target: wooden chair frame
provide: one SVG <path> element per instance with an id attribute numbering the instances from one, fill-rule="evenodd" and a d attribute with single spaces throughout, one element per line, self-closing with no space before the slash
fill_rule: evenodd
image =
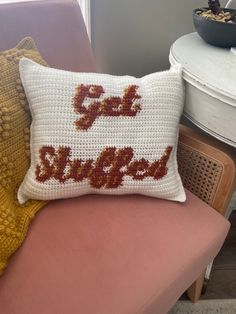
<path id="1" fill-rule="evenodd" d="M 226 212 L 235 187 L 236 172 L 235 167 L 236 155 L 235 150 L 202 132 L 182 125 L 180 127 L 179 145 L 178 148 L 178 160 L 179 170 L 185 187 L 224 216 Z M 187 291 L 188 296 L 193 302 L 197 302 L 199 300 L 204 282 L 205 272 L 203 272 Z"/>

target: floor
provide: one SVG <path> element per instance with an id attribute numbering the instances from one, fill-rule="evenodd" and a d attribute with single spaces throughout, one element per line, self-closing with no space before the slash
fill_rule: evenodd
<path id="1" fill-rule="evenodd" d="M 236 298 L 236 210 L 230 215 L 231 228 L 227 238 L 223 247 L 216 259 L 215 259 L 209 283 L 208 284 L 206 292 L 202 299 L 229 299 Z"/>

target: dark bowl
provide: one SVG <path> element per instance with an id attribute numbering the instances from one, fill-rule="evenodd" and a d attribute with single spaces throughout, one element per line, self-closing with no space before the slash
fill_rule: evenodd
<path id="1" fill-rule="evenodd" d="M 236 47 L 236 24 L 230 23 L 225 23 L 208 19 L 204 17 L 200 16 L 196 13 L 198 11 L 202 9 L 195 9 L 193 12 L 193 21 L 196 29 L 201 38 L 210 44 L 219 47 L 229 48 L 232 47 Z M 224 9 L 225 12 L 229 12 L 234 13 L 236 14 L 236 10 L 230 9 Z"/>

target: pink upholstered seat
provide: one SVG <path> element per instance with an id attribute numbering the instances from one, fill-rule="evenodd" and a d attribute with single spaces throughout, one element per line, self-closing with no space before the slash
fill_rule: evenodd
<path id="1" fill-rule="evenodd" d="M 14 256 L 0 281 L 0 296 L 1 314 L 124 314 L 145 313 L 162 314 L 166 313 L 181 294 L 197 277 L 217 253 L 223 242 L 229 227 L 228 222 L 219 214 L 192 194 L 187 191 L 187 203 L 183 204 L 139 196 L 110 197 L 106 196 L 86 196 L 76 199 L 53 201 L 41 211 L 33 222 L 26 240 L 22 247 Z"/>
<path id="2" fill-rule="evenodd" d="M 104 196 L 86 196 L 75 199 L 53 201 L 41 211 L 34 220 L 24 244 L 12 258 L 9 265 L 0 281 L 0 314 L 129 314 L 144 313 L 165 314 L 184 291 L 197 277 L 215 256 L 223 243 L 229 227 L 228 222 L 216 212 L 187 191 L 187 204 L 181 204 L 139 196 L 108 197 Z M 0 5 L 0 51 L 13 47 L 25 36 L 33 36 L 43 56 L 51 66 L 77 71 L 95 71 L 92 55 L 77 1 L 73 0 L 44 0 Z"/>

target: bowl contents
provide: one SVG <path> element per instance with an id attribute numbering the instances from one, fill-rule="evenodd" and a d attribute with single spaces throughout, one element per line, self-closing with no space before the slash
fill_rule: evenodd
<path id="1" fill-rule="evenodd" d="M 199 8 L 193 11 L 193 19 L 194 25 L 200 37 L 207 42 L 207 43 L 217 47 L 226 48 L 236 47 L 236 9 L 222 8 L 219 0 L 208 0 L 208 7 Z"/>
<path id="2" fill-rule="evenodd" d="M 225 11 L 222 9 L 218 14 L 214 14 L 212 10 L 203 8 L 196 11 L 196 14 L 205 18 L 208 19 L 220 22 L 227 23 L 232 23 L 236 24 L 236 14 L 231 12 Z"/>

